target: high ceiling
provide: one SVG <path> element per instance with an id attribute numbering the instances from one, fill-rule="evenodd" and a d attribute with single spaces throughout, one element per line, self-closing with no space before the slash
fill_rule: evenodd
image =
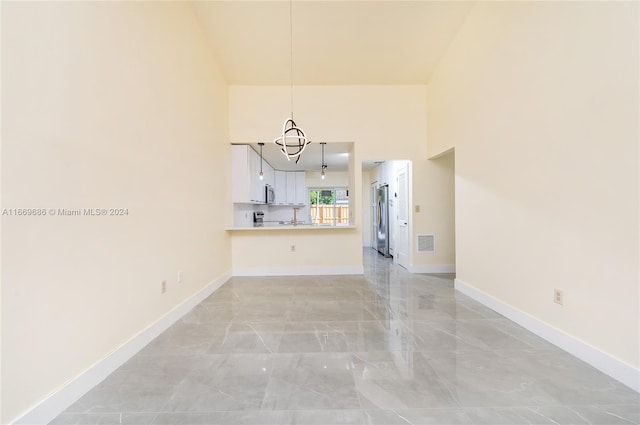
<path id="1" fill-rule="evenodd" d="M 211 45 L 228 83 L 232 85 L 290 85 L 290 5 L 292 10 L 293 80 L 294 85 L 414 84 L 425 84 L 474 2 L 442 1 L 305 1 L 197 1 L 190 3 Z"/>

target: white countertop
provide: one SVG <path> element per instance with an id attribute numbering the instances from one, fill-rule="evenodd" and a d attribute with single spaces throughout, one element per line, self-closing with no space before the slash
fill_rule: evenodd
<path id="1" fill-rule="evenodd" d="M 342 225 L 338 226 L 326 225 L 302 224 L 298 225 L 284 225 L 273 223 L 266 223 L 262 226 L 258 227 L 232 227 L 225 229 L 228 231 L 268 231 L 289 230 L 293 230 L 297 231 L 302 230 L 320 230 L 318 231 L 327 230 L 354 229 L 358 227 L 354 225 Z"/>

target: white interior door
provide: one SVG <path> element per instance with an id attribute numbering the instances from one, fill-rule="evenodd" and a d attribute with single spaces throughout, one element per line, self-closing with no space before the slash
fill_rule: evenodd
<path id="1" fill-rule="evenodd" d="M 408 169 L 406 165 L 397 170 L 398 195 L 397 202 L 397 226 L 398 232 L 395 239 L 396 243 L 397 257 L 398 264 L 408 269 L 409 263 L 409 217 L 408 188 Z"/>

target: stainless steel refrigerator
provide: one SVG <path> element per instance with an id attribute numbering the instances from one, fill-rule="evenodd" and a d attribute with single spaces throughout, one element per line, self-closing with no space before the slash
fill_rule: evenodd
<path id="1" fill-rule="evenodd" d="M 388 190 L 388 185 L 379 187 L 376 191 L 376 215 L 377 221 L 376 225 L 377 243 L 377 250 L 386 257 L 391 257 L 389 250 L 389 213 Z"/>

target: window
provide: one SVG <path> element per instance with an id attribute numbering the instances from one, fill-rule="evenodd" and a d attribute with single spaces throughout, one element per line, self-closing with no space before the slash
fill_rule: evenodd
<path id="1" fill-rule="evenodd" d="M 337 188 L 310 188 L 309 192 L 310 200 L 310 212 L 312 223 L 322 225 L 334 225 L 336 226 L 349 224 L 349 208 L 348 189 L 343 187 Z"/>

